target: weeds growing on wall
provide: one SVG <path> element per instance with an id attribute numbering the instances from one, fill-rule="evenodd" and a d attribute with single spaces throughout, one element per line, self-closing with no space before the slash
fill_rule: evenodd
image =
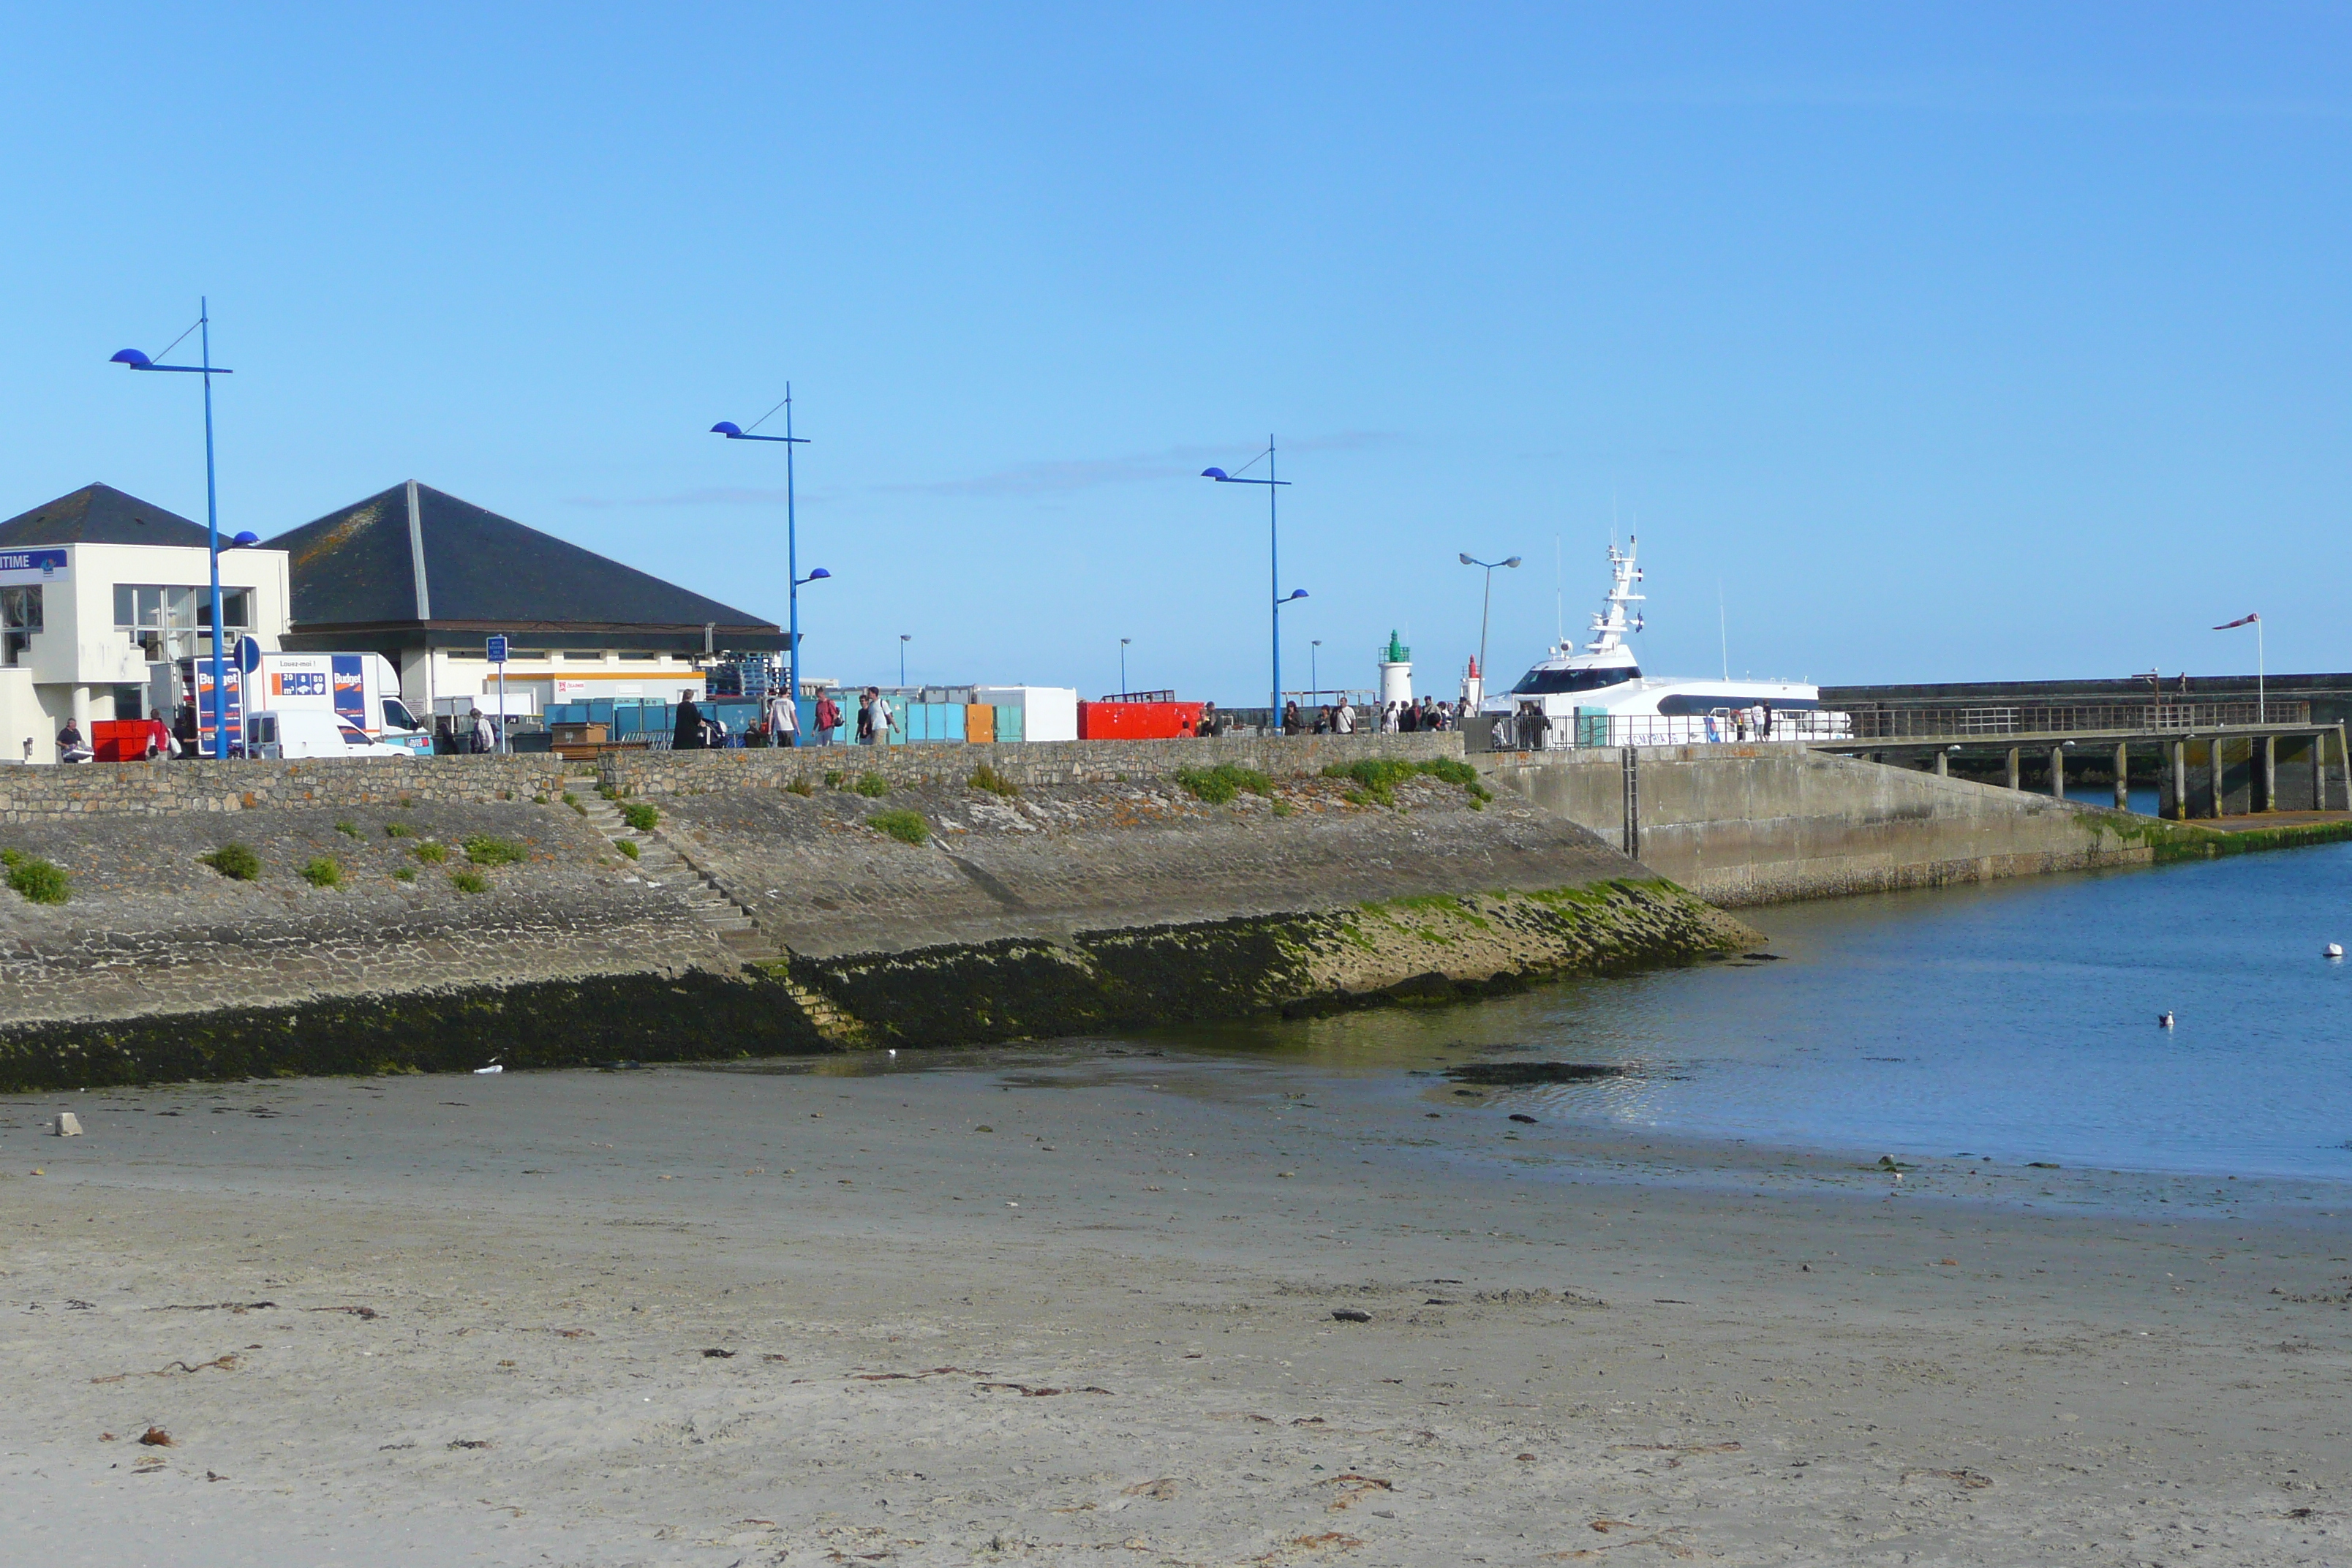
<path id="1" fill-rule="evenodd" d="M 784 786 L 786 790 L 804 798 L 813 796 L 814 790 L 806 775 L 797 775 L 791 783 Z"/>
<path id="2" fill-rule="evenodd" d="M 231 843 L 198 858 L 201 862 L 210 867 L 219 874 L 233 880 L 250 881 L 257 879 L 261 870 L 261 863 L 257 855 L 250 847 L 242 844 Z"/>
<path id="3" fill-rule="evenodd" d="M 54 864 L 11 848 L 0 851 L 0 866 L 5 866 L 7 885 L 31 902 L 60 905 L 68 900 L 69 893 L 68 874 Z"/>
<path id="4" fill-rule="evenodd" d="M 1417 776 L 1430 776 L 1465 789 L 1475 808 L 1481 808 L 1494 796 L 1472 765 L 1455 759 L 1437 759 L 1415 762 L 1377 758 L 1328 765 L 1323 771 L 1324 776 L 1353 781 L 1360 788 L 1348 794 L 1350 804 L 1364 804 L 1369 801 L 1393 807 L 1395 786 Z"/>
<path id="5" fill-rule="evenodd" d="M 338 821 L 333 826 L 336 832 L 352 839 L 359 839 L 362 836 L 362 830 L 354 824 L 347 821 Z"/>
<path id="6" fill-rule="evenodd" d="M 477 894 L 488 891 L 488 881 L 478 872 L 466 869 L 460 869 L 449 873 L 449 882 L 458 892 L 468 894 Z"/>
<path id="7" fill-rule="evenodd" d="M 417 844 L 412 851 L 417 860 L 429 864 L 440 864 L 447 858 L 448 849 L 446 845 L 436 841 L 425 841 Z"/>
<path id="8" fill-rule="evenodd" d="M 1228 804 L 1244 792 L 1270 798 L 1273 787 L 1271 779 L 1261 772 L 1228 763 L 1206 769 L 1179 767 L 1172 775 L 1179 784 L 1204 803 L 1215 805 Z"/>
<path id="9" fill-rule="evenodd" d="M 904 843 L 918 846 L 927 844 L 931 837 L 927 820 L 919 814 L 911 810 L 895 809 L 874 813 L 866 819 L 869 826 Z"/>
<path id="10" fill-rule="evenodd" d="M 299 874 L 304 880 L 315 888 L 329 889 L 340 887 L 344 879 L 342 868 L 337 861 L 328 857 L 319 857 L 312 859 L 301 868 Z"/>
<path id="11" fill-rule="evenodd" d="M 879 798 L 888 795 L 890 788 L 888 781 L 879 773 L 868 771 L 860 774 L 854 786 L 855 793 L 868 798 Z"/>
<path id="12" fill-rule="evenodd" d="M 634 840 L 614 840 L 614 846 L 618 852 L 634 861 L 640 858 L 640 849 Z"/>
<path id="13" fill-rule="evenodd" d="M 394 821 L 386 824 L 384 830 L 385 837 L 395 839 L 415 837 L 415 830 L 409 826 L 404 823 Z"/>
<path id="14" fill-rule="evenodd" d="M 405 883 L 413 883 L 416 874 L 414 867 L 403 866 L 394 869 L 392 875 L 395 880 Z"/>
<path id="15" fill-rule="evenodd" d="M 462 845 L 467 859 L 477 866 L 496 866 L 520 863 L 529 858 L 529 851 L 525 846 L 515 841 L 485 835 L 475 835 L 463 839 Z"/>
<path id="16" fill-rule="evenodd" d="M 969 780 L 971 787 L 1008 798 L 1017 796 L 1020 793 L 1018 785 L 997 771 L 988 762 L 982 762 L 975 770 Z"/>
<path id="17" fill-rule="evenodd" d="M 651 805 L 640 802 L 626 802 L 619 806 L 620 815 L 628 826 L 638 832 L 653 831 L 660 820 L 658 810 Z"/>

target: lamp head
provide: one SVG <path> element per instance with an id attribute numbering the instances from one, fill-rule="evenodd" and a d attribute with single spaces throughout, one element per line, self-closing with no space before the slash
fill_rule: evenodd
<path id="1" fill-rule="evenodd" d="M 711 427 L 710 433 L 719 434 L 730 438 L 740 438 L 742 434 L 740 426 L 731 421 L 721 421 Z"/>
<path id="2" fill-rule="evenodd" d="M 1303 599 L 1308 596 L 1307 592 L 1303 589 L 1294 589 L 1292 593 L 1286 596 L 1284 602 Z"/>
<path id="3" fill-rule="evenodd" d="M 1517 568 L 1521 564 L 1522 557 L 1514 556 L 1507 559 L 1503 564 L 1508 568 Z"/>
<path id="4" fill-rule="evenodd" d="M 1459 552 L 1458 557 L 1460 563 L 1467 565 L 1476 563 L 1467 552 Z"/>
<path id="5" fill-rule="evenodd" d="M 258 534 L 247 530 L 236 534 L 230 543 L 230 548 L 250 548 L 260 542 Z"/>
<path id="6" fill-rule="evenodd" d="M 832 575 L 828 570 L 821 567 L 812 569 L 807 581 L 829 579 Z"/>
<path id="7" fill-rule="evenodd" d="M 1213 467 L 1204 469 L 1201 476 L 1219 481 L 1226 481 L 1229 477 L 1225 471 L 1218 468 Z"/>
<path id="8" fill-rule="evenodd" d="M 148 355 L 135 349 L 123 349 L 111 355 L 109 363 L 121 363 L 135 369 L 147 368 L 152 363 Z"/>

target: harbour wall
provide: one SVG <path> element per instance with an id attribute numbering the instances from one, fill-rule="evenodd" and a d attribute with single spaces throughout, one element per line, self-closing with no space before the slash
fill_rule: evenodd
<path id="1" fill-rule="evenodd" d="M 1482 759 L 1496 784 L 1579 824 L 1711 902 L 1723 907 L 2150 862 L 2164 834 L 2144 818 L 1963 780 L 1815 752 L 1800 744 L 1763 743 L 1495 754 Z"/>
<path id="2" fill-rule="evenodd" d="M 1756 934 L 1551 813 L 1441 778 L 1416 775 L 1373 799 L 1353 782 L 1292 770 L 1219 802 L 1142 773 L 1131 748 L 1108 747 L 1129 765 L 1097 782 L 972 784 L 973 747 L 947 752 L 955 767 L 884 753 L 832 784 L 741 752 L 652 764 L 629 783 L 662 818 L 646 832 L 623 826 L 593 780 L 495 759 L 253 764 L 229 770 L 234 789 L 184 773 L 207 764 L 129 764 L 7 780 L 16 816 L 0 829 L 0 847 L 66 871 L 67 901 L 48 905 L 0 890 L 0 1089 L 26 1089 L 177 1078 L 700 1059 L 892 1045 L 937 1045 L 1482 994 L 1539 976 L 1689 961 L 1755 942 Z M 231 843 L 254 850 L 259 874 L 236 880 L 203 858 Z M 858 774 L 888 770 L 909 780 L 860 794 Z M 1205 763 L 1232 742 L 1194 742 L 1173 758 Z M 1379 738 L 1362 737 L 1344 755 L 1381 755 Z"/>

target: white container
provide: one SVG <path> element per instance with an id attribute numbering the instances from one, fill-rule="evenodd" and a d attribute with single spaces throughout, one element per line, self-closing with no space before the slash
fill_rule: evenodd
<path id="1" fill-rule="evenodd" d="M 1076 689 L 1020 686 L 974 686 L 974 701 L 997 706 L 1018 706 L 1024 710 L 1024 741 L 1030 742 L 1077 740 L 1077 715 L 1078 695 Z"/>

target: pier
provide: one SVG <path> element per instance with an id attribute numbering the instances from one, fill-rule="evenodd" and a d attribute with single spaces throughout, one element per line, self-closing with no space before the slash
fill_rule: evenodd
<path id="1" fill-rule="evenodd" d="M 2116 808 L 2126 810 L 2135 762 L 2159 787 L 2159 816 L 2173 820 L 2352 809 L 2352 773 L 2347 773 L 2345 722 L 2314 719 L 2311 702 L 2300 700 L 2155 701 L 2130 703 L 1853 704 L 1851 733 L 1808 742 L 1819 752 L 1916 766 L 1947 776 L 1958 762 L 1980 773 L 2001 768 L 2010 789 L 2023 789 L 2029 762 L 2042 766 L 2042 785 L 2053 797 L 2064 798 L 2068 770 L 2109 763 Z"/>

